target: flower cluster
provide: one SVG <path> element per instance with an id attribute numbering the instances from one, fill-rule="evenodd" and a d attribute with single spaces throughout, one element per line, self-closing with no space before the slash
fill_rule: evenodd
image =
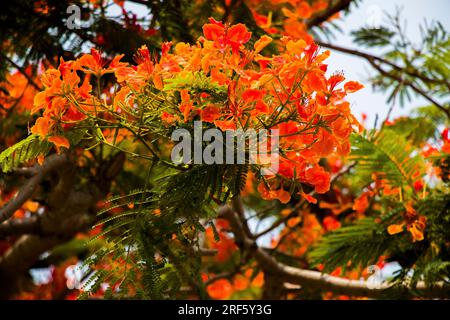
<path id="1" fill-rule="evenodd" d="M 204 35 L 193 45 L 180 42 L 171 50 L 172 43 L 163 43 L 159 61 L 155 61 L 145 46 L 139 49 L 135 58 L 137 65 L 133 66 L 119 61 L 123 56 L 117 56 L 108 64 L 96 49 L 74 61 L 61 61 L 59 68 L 47 70 L 41 79 L 45 89 L 36 96 L 33 111 L 44 110 L 31 131 L 61 147 L 69 147 L 69 142 L 63 132 L 81 120 L 115 116 L 123 120 L 124 110 L 129 110 L 127 117 L 136 109 L 138 95 L 162 93 L 164 98 L 158 111 L 162 126 L 174 128 L 200 120 L 223 131 L 231 129 L 280 130 L 280 171 L 257 188 L 264 199 L 278 199 L 283 202 L 289 201 L 290 195 L 282 188 L 286 180 L 312 185 L 316 193 L 328 192 L 330 181 L 329 173 L 318 163 L 321 158 L 336 155 L 345 155 L 350 151 L 349 134 L 360 125 L 351 113 L 349 104 L 345 99 L 346 95 L 362 88 L 362 84 L 352 81 L 344 82 L 345 78 L 340 72 L 327 76 L 327 65 L 323 62 L 329 55 L 329 51 L 321 52 L 316 44 L 283 36 L 281 43 L 283 47 L 278 55 L 266 56 L 261 53 L 272 40 L 269 36 L 262 36 L 251 48 L 247 45 L 252 35 L 243 24 L 230 26 L 210 18 L 210 23 L 203 26 Z M 92 92 L 91 75 L 98 79 L 108 73 L 114 73 L 119 87 L 110 103 Z M 316 200 L 298 190 L 310 201 Z M 138 117 L 131 117 L 127 121 L 137 121 Z"/>
<path id="2" fill-rule="evenodd" d="M 404 222 L 397 224 L 392 224 L 387 228 L 388 234 L 392 235 L 403 232 L 406 225 L 406 231 L 410 232 L 413 240 L 413 242 L 420 241 L 424 240 L 424 231 L 426 226 L 426 222 L 427 218 L 418 214 L 411 204 L 407 204 L 404 216 Z"/>
<path id="3" fill-rule="evenodd" d="M 328 8 L 330 2 L 325 0 L 315 0 L 311 1 L 299 0 L 272 0 L 268 1 L 252 0 L 247 0 L 247 4 L 251 10 L 256 23 L 259 27 L 265 30 L 269 34 L 277 34 L 291 37 L 295 39 L 303 39 L 309 43 L 313 42 L 313 38 L 308 32 L 307 21 Z M 339 12 L 328 19 L 331 20 L 339 17 Z M 276 17 L 275 12 L 281 12 L 282 14 Z"/>

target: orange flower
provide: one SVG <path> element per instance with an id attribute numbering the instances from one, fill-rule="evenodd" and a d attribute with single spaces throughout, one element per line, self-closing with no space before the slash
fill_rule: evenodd
<path id="1" fill-rule="evenodd" d="M 300 18 L 307 19 L 311 17 L 312 13 L 312 11 L 310 6 L 307 1 L 303 1 L 298 4 L 296 12 L 297 12 L 297 14 Z"/>
<path id="2" fill-rule="evenodd" d="M 66 138 L 62 136 L 52 136 L 48 138 L 48 141 L 52 143 L 57 147 L 57 148 L 59 152 L 59 148 L 62 147 L 69 149 L 70 145 L 69 140 Z"/>
<path id="3" fill-rule="evenodd" d="M 442 135 L 443 145 L 441 151 L 445 153 L 450 153 L 450 145 L 449 130 L 450 129 L 446 128 L 442 131 L 441 137 Z"/>
<path id="4" fill-rule="evenodd" d="M 348 120 L 342 117 L 340 117 L 334 121 L 331 126 L 332 126 L 333 132 L 339 139 L 347 139 L 350 135 L 352 131 L 352 129 L 351 125 Z"/>
<path id="5" fill-rule="evenodd" d="M 282 203 L 287 203 L 289 202 L 291 197 L 289 193 L 283 189 L 281 189 L 277 191 L 277 195 L 276 198 Z"/>
<path id="6" fill-rule="evenodd" d="M 83 68 L 86 72 L 90 72 L 94 74 L 99 75 L 102 73 L 102 69 L 106 63 L 103 58 L 102 60 L 101 53 L 97 50 L 93 48 L 91 50 L 91 54 L 86 54 L 82 56 L 82 57 L 78 59 L 78 63 L 79 67 Z"/>
<path id="7" fill-rule="evenodd" d="M 250 283 L 248 278 L 247 277 L 240 274 L 239 274 L 235 276 L 233 280 L 233 285 L 236 290 L 244 290 L 248 287 Z"/>
<path id="8" fill-rule="evenodd" d="M 251 286 L 260 287 L 264 284 L 264 274 L 263 272 L 259 272 L 253 279 L 251 283 Z M 251 269 L 247 269 L 244 274 L 245 278 L 250 279 L 254 276 L 254 269 L 250 268 Z"/>
<path id="9" fill-rule="evenodd" d="M 255 278 L 253 280 L 251 284 L 253 286 L 258 287 L 262 287 L 264 283 L 264 274 L 263 272 L 259 272 Z"/>
<path id="10" fill-rule="evenodd" d="M 316 192 L 321 194 L 326 192 L 329 190 L 330 186 L 330 176 L 321 166 L 317 165 L 307 170 L 305 175 L 306 177 L 306 181 L 310 184 L 314 186 Z"/>
<path id="11" fill-rule="evenodd" d="M 286 225 L 291 228 L 295 227 L 296 225 L 300 223 L 302 219 L 300 218 L 302 217 L 292 217 L 294 218 L 291 218 L 287 221 Z"/>
<path id="12" fill-rule="evenodd" d="M 37 160 L 38 164 L 41 165 L 44 163 L 45 157 L 41 154 L 42 155 L 38 155 Z"/>
<path id="13" fill-rule="evenodd" d="M 340 267 L 338 267 L 330 273 L 332 276 L 340 276 L 342 273 L 342 268 Z"/>
<path id="14" fill-rule="evenodd" d="M 206 39 L 214 41 L 217 46 L 222 49 L 229 45 L 232 49 L 233 53 L 237 53 L 240 46 L 248 42 L 251 38 L 251 34 L 243 24 L 237 24 L 230 27 L 225 26 L 222 22 L 217 21 L 213 18 L 209 18 L 210 24 L 205 24 L 203 27 L 203 32 Z"/>
<path id="15" fill-rule="evenodd" d="M 247 43 L 250 39 L 252 33 L 248 31 L 244 24 L 238 24 L 231 26 L 227 31 L 227 36 L 229 43 L 233 46 L 239 45 Z"/>
<path id="16" fill-rule="evenodd" d="M 420 192 L 418 191 L 422 191 L 424 187 L 424 183 L 422 179 L 419 179 L 415 181 L 413 186 L 414 186 L 415 191 Z"/>
<path id="17" fill-rule="evenodd" d="M 77 67 L 82 69 L 87 73 L 91 73 L 97 76 L 101 76 L 105 74 L 114 72 L 114 69 L 125 66 L 127 64 L 119 62 L 124 55 L 123 54 L 115 57 L 111 62 L 108 68 L 104 68 L 107 62 L 102 56 L 102 52 L 93 48 L 91 50 L 91 54 L 86 54 L 77 60 Z"/>
<path id="18" fill-rule="evenodd" d="M 161 120 L 168 125 L 172 125 L 173 124 L 179 120 L 178 117 L 175 116 L 165 111 L 161 113 Z"/>
<path id="19" fill-rule="evenodd" d="M 242 98 L 246 103 L 251 102 L 259 100 L 263 98 L 264 92 L 260 90 L 252 89 L 246 89 L 242 94 Z"/>
<path id="20" fill-rule="evenodd" d="M 342 73 L 336 73 L 329 77 L 329 78 L 327 81 L 327 83 L 329 87 L 329 91 L 332 92 L 335 90 L 336 86 L 345 80 L 345 78 Z"/>
<path id="21" fill-rule="evenodd" d="M 325 201 L 321 201 L 319 207 L 323 209 L 327 209 L 331 210 L 334 215 L 338 215 L 351 208 L 352 208 L 352 204 L 350 203 L 342 203 L 342 202 L 338 197 L 338 202 L 336 203 L 330 203 Z"/>
<path id="22" fill-rule="evenodd" d="M 52 124 L 50 119 L 42 117 L 41 117 L 37 119 L 35 124 L 34 125 L 31 129 L 31 132 L 34 134 L 38 134 L 41 138 L 45 138 L 47 135 Z"/>
<path id="23" fill-rule="evenodd" d="M 299 195 L 301 195 L 304 199 L 310 203 L 316 204 L 317 203 L 317 199 L 308 194 L 304 193 L 305 192 L 300 192 Z"/>
<path id="24" fill-rule="evenodd" d="M 223 262 L 229 260 L 234 252 L 237 250 L 237 247 L 233 240 L 225 233 L 219 230 L 218 231 L 219 237 L 219 241 L 216 241 L 212 228 L 206 228 L 206 238 L 210 247 L 217 250 L 217 254 L 213 257 L 216 261 Z"/>
<path id="25" fill-rule="evenodd" d="M 312 145 L 311 149 L 315 152 L 316 152 L 317 156 L 324 157 L 325 157 L 332 153 L 335 148 L 337 141 L 336 137 L 332 135 L 326 130 L 322 128 L 319 128 L 317 136 L 318 141 Z"/>
<path id="26" fill-rule="evenodd" d="M 354 81 L 350 81 L 344 84 L 344 90 L 348 93 L 352 93 L 358 91 L 363 88 L 365 87 L 361 83 Z"/>
<path id="27" fill-rule="evenodd" d="M 215 120 L 220 117 L 220 109 L 217 107 L 213 105 L 210 105 L 201 110 L 201 114 L 200 115 L 202 121 L 209 122 L 211 123 Z"/>
<path id="28" fill-rule="evenodd" d="M 254 47 L 255 53 L 258 53 L 269 44 L 272 40 L 272 38 L 266 35 L 263 35 L 260 39 L 255 42 Z"/>
<path id="29" fill-rule="evenodd" d="M 372 196 L 373 192 L 369 191 L 365 191 L 367 192 L 363 192 L 355 201 L 353 206 L 353 210 L 357 211 L 359 214 L 363 214 L 367 209 L 369 206 L 369 197 Z"/>
<path id="30" fill-rule="evenodd" d="M 326 231 L 329 231 L 337 229 L 341 226 L 340 222 L 333 216 L 326 216 L 323 221 L 323 225 Z"/>
<path id="31" fill-rule="evenodd" d="M 17 219 L 21 219 L 25 217 L 25 210 L 21 208 L 17 210 L 16 210 L 13 215 L 13 217 Z"/>
<path id="32" fill-rule="evenodd" d="M 180 91 L 181 99 L 181 103 L 179 106 L 180 111 L 183 113 L 184 118 L 185 122 L 189 120 L 190 118 L 191 111 L 193 110 L 193 104 L 190 98 L 190 96 L 188 90 L 184 89 Z"/>
<path id="33" fill-rule="evenodd" d="M 267 104 L 264 101 L 258 100 L 255 105 L 255 109 L 251 111 L 251 115 L 254 116 L 262 114 L 269 114 L 269 108 Z"/>
<path id="34" fill-rule="evenodd" d="M 405 216 L 408 221 L 414 220 L 417 219 L 418 215 L 415 209 L 414 209 L 412 201 L 408 202 L 410 203 L 405 204 L 406 213 Z"/>
<path id="35" fill-rule="evenodd" d="M 328 6 L 329 2 L 325 0 L 318 0 L 320 1 L 315 1 L 312 8 L 315 11 L 320 11 L 326 9 Z"/>
<path id="36" fill-rule="evenodd" d="M 409 226 L 408 230 L 411 234 L 413 238 L 413 242 L 420 241 L 421 241 L 425 238 L 424 237 L 423 233 L 426 225 L 426 217 L 422 216 L 421 215 L 418 219 L 413 222 L 411 226 Z"/>
<path id="37" fill-rule="evenodd" d="M 390 235 L 393 235 L 399 233 L 403 231 L 403 226 L 404 228 L 405 223 L 400 223 L 402 224 L 392 224 L 389 226 L 388 226 L 387 230 Z"/>
<path id="38" fill-rule="evenodd" d="M 9 109 L 14 106 L 15 110 L 19 112 L 30 110 L 33 104 L 33 99 L 35 99 L 36 91 L 34 87 L 29 85 L 29 82 L 25 74 L 32 79 L 33 77 L 31 66 L 24 69 L 24 74 L 23 74 L 18 71 L 6 75 L 5 81 L 1 82 L 0 87 L 4 90 L 0 90 L 0 105 L 4 108 L 0 108 L 0 119 L 4 110 Z M 35 83 L 39 84 L 39 79 L 34 79 Z"/>
<path id="39" fill-rule="evenodd" d="M 316 193 L 326 193 L 330 187 L 330 174 L 318 164 L 321 159 L 347 154 L 350 150 L 349 137 L 353 126 L 358 124 L 351 112 L 349 103 L 344 100 L 346 94 L 362 87 L 359 83 L 350 81 L 340 88 L 345 79 L 343 75 L 338 73 L 326 78 L 327 66 L 323 62 L 329 55 L 328 51 L 322 52 L 307 36 L 303 19 L 310 16 L 318 7 L 312 2 L 299 0 L 292 11 L 287 11 L 289 24 L 285 30 L 287 36 L 280 41 L 280 54 L 264 56 L 261 52 L 273 39 L 264 35 L 252 46 L 248 45 L 251 34 L 243 24 L 231 25 L 211 19 L 203 28 L 204 35 L 196 44 L 178 43 L 172 51 L 170 42 L 162 44 L 160 59 L 152 58 L 147 47 L 141 47 L 135 56 L 136 66 L 120 62 L 121 56 L 116 57 L 108 64 L 97 49 L 75 61 L 61 61 L 59 68 L 47 70 L 41 80 L 46 90 L 35 97 L 35 109 L 44 109 L 44 118 L 37 121 L 32 130 L 43 138 L 48 136 L 57 147 L 69 147 L 69 143 L 60 130 L 86 118 L 86 114 L 93 115 L 93 104 L 104 104 L 92 95 L 89 76 L 113 72 L 120 87 L 113 97 L 109 97 L 106 90 L 102 94 L 106 95 L 104 105 L 97 109 L 96 117 L 107 117 L 107 122 L 122 121 L 136 121 L 134 109 L 141 108 L 139 96 L 151 94 L 152 101 L 168 98 L 173 104 L 181 98 L 181 102 L 173 109 L 170 104 L 163 108 L 155 109 L 163 125 L 182 125 L 188 127 L 197 119 L 212 123 L 223 131 L 240 127 L 254 129 L 264 127 L 281 130 L 279 175 L 270 178 L 270 186 L 256 184 L 263 199 L 270 200 L 277 199 L 283 203 L 289 203 L 291 196 L 281 183 L 286 178 L 312 185 Z M 233 240 L 221 234 L 219 259 L 225 259 L 234 246 Z M 212 90 L 202 90 L 193 87 L 194 75 L 199 73 L 205 78 L 204 84 L 213 84 Z M 356 210 L 363 211 L 366 199 L 361 198 L 355 205 Z M 310 195 L 299 192 L 308 202 L 317 203 L 316 199 Z M 347 201 L 343 204 L 331 203 L 342 208 L 351 204 Z M 328 220 L 331 228 L 339 222 Z M 264 22 L 270 27 L 271 15 Z M 297 110 L 299 117 L 291 117 Z M 114 112 L 103 112 L 111 107 Z M 305 77 L 299 75 L 299 70 L 305 73 Z M 296 34 L 287 34 L 291 29 Z M 329 207 L 336 213 L 338 209 Z"/>
<path id="40" fill-rule="evenodd" d="M 312 72 L 309 72 L 304 81 L 305 86 L 311 91 L 322 92 L 320 91 L 325 91 L 327 86 L 326 80 L 322 72 L 316 71 Z"/>
<path id="41" fill-rule="evenodd" d="M 203 29 L 203 33 L 206 39 L 215 41 L 219 39 L 223 35 L 225 31 L 225 27 L 222 23 L 217 21 L 212 18 L 210 18 L 210 24 L 206 24 L 202 27 Z"/>
<path id="42" fill-rule="evenodd" d="M 263 182 L 261 182 L 258 186 L 258 191 L 263 199 L 266 200 L 272 200 L 277 199 L 281 202 L 283 203 L 287 203 L 289 202 L 291 197 L 289 193 L 282 188 L 278 190 L 269 190 Z"/>
<path id="43" fill-rule="evenodd" d="M 215 120 L 214 123 L 219 129 L 223 131 L 230 130 L 236 130 L 236 125 L 234 121 L 232 120 Z"/>
<path id="44" fill-rule="evenodd" d="M 289 40 L 286 45 L 286 49 L 289 54 L 299 55 L 300 54 L 303 52 L 307 45 L 307 43 L 302 39 L 295 41 L 293 40 Z"/>
<path id="45" fill-rule="evenodd" d="M 225 279 L 220 279 L 216 281 L 215 281 L 211 284 L 207 286 L 207 291 L 210 297 L 214 299 L 220 300 L 229 299 L 233 292 L 233 288 L 229 281 Z"/>
<path id="46" fill-rule="evenodd" d="M 39 204 L 40 203 L 29 200 L 27 201 L 26 201 L 22 207 L 24 209 L 31 212 L 36 212 L 39 207 Z"/>

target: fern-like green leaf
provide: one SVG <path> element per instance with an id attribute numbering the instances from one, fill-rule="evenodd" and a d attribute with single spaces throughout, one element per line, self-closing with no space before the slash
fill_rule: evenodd
<path id="1" fill-rule="evenodd" d="M 352 267 L 359 266 L 365 267 L 375 263 L 379 257 L 388 249 L 394 239 L 387 234 L 383 225 L 375 222 L 373 218 L 364 218 L 352 225 L 345 226 L 326 235 L 313 250 L 309 253 L 308 257 L 313 265 L 323 264 L 325 273 L 333 270 L 337 267 L 346 267 L 348 262 L 352 261 Z"/>
<path id="2" fill-rule="evenodd" d="M 393 187 L 404 187 L 408 185 L 412 187 L 416 179 L 425 175 L 425 165 L 424 160 L 421 155 L 413 152 L 413 148 L 404 137 L 389 129 L 384 129 L 372 138 L 361 135 L 352 135 L 352 152 L 350 157 L 358 163 L 357 169 L 357 173 L 363 181 L 371 181 L 371 176 L 374 172 L 381 178 L 385 180 Z"/>
<path id="3" fill-rule="evenodd" d="M 39 136 L 33 134 L 28 137 L 5 150 L 0 154 L 0 165 L 3 172 L 7 172 L 17 167 L 23 163 L 27 161 L 37 157 L 40 155 L 46 155 L 50 150 L 52 144 L 45 140 L 44 141 L 40 140 Z"/>

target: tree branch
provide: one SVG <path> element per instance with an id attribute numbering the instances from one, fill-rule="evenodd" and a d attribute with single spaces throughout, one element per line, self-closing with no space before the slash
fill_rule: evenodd
<path id="1" fill-rule="evenodd" d="M 4 222 L 0 224 L 0 238 L 4 238 L 8 236 L 14 236 L 26 234 L 35 234 L 39 232 L 39 223 L 37 214 L 30 217 L 22 219 L 12 219 Z"/>
<path id="2" fill-rule="evenodd" d="M 316 41 L 317 44 L 323 47 L 338 51 L 366 59 L 374 68 L 382 74 L 382 75 L 397 81 L 409 87 L 434 105 L 446 114 L 446 115 L 450 120 L 450 109 L 445 107 L 430 96 L 423 90 L 411 81 L 402 78 L 392 74 L 383 69 L 380 64 L 384 64 L 389 66 L 398 71 L 426 82 L 445 85 L 450 89 L 450 83 L 446 80 L 432 79 L 425 76 L 414 70 L 407 70 L 387 60 L 367 53 L 352 49 L 342 47 L 319 41 Z"/>
<path id="3" fill-rule="evenodd" d="M 14 232 L 27 234 L 20 237 L 0 258 L 0 299 L 9 297 L 20 288 L 20 280 L 24 273 L 38 261 L 42 253 L 70 239 L 78 232 L 83 231 L 92 224 L 95 218 L 97 201 L 103 198 L 107 193 L 114 175 L 125 160 L 124 154 L 119 153 L 109 161 L 104 163 L 99 169 L 96 176 L 92 178 L 95 184 L 80 188 L 77 184 L 77 175 L 76 166 L 67 155 L 52 155 L 47 158 L 42 167 L 37 166 L 33 167 L 40 172 L 35 175 L 42 175 L 41 181 L 46 174 L 54 171 L 57 175 L 56 184 L 51 186 L 46 207 L 42 214 L 33 216 L 32 220 L 14 222 L 16 218 L 1 225 L 0 230 L 10 234 Z M 37 226 L 32 223 L 35 218 Z"/>
<path id="4" fill-rule="evenodd" d="M 450 120 L 450 109 L 448 109 L 435 100 L 424 91 L 417 86 L 412 82 L 408 80 L 403 79 L 388 72 L 383 69 L 376 63 L 372 60 L 368 60 L 371 65 L 383 75 L 404 84 L 404 85 L 408 86 L 435 106 L 446 114 L 446 115 Z"/>
<path id="5" fill-rule="evenodd" d="M 285 223 L 290 219 L 295 217 L 298 216 L 298 212 L 297 212 L 303 204 L 305 202 L 301 201 L 287 214 L 287 215 L 275 221 L 271 226 L 260 232 L 256 234 L 251 236 L 252 239 L 257 239 L 266 234 L 274 230 L 281 225 Z"/>
<path id="6" fill-rule="evenodd" d="M 32 86 L 39 91 L 43 90 L 42 89 L 26 72 L 23 68 L 16 63 L 10 58 L 5 54 L 0 52 L 0 55 L 7 61 L 23 75 L 25 76 L 25 77 Z"/>
<path id="7" fill-rule="evenodd" d="M 361 51 L 343 47 L 336 45 L 319 41 L 315 41 L 317 45 L 351 55 L 378 62 L 385 64 L 400 72 L 407 74 L 413 77 L 416 77 L 420 79 L 425 82 L 428 82 L 436 84 L 441 84 L 446 85 L 450 90 L 450 84 L 447 80 L 443 79 L 442 80 L 430 78 L 420 73 L 415 70 L 407 70 L 395 64 L 390 61 L 374 55 Z"/>
<path id="8" fill-rule="evenodd" d="M 313 27 L 318 26 L 329 19 L 330 17 L 339 12 L 343 10 L 345 10 L 349 7 L 353 0 L 339 0 L 334 3 L 334 4 L 330 6 L 326 9 L 322 11 L 321 11 L 309 19 L 307 20 L 306 25 L 308 29 L 312 28 Z"/>
<path id="9" fill-rule="evenodd" d="M 281 280 L 294 284 L 298 284 L 304 287 L 327 291 L 331 291 L 335 293 L 353 296 L 362 296 L 374 298 L 382 296 L 387 289 L 401 293 L 409 293 L 411 288 L 406 285 L 395 287 L 389 284 L 384 284 L 374 287 L 370 286 L 366 281 L 358 280 L 351 280 L 333 276 L 316 271 L 297 268 L 283 264 L 279 262 L 262 249 L 258 247 L 254 241 L 245 232 L 241 222 L 238 216 L 230 206 L 225 206 L 220 209 L 219 216 L 229 221 L 235 235 L 236 243 L 244 250 L 250 250 L 252 254 L 264 272 L 276 276 Z M 419 282 L 417 286 L 414 290 L 419 291 L 423 296 L 430 297 L 448 297 L 450 293 L 450 287 L 441 282 L 432 287 L 428 287 L 425 283 Z"/>
<path id="10" fill-rule="evenodd" d="M 216 256 L 218 252 L 218 250 L 217 249 L 201 248 L 194 248 L 194 252 L 198 252 L 199 253 L 203 256 L 207 256 L 209 257 Z"/>
<path id="11" fill-rule="evenodd" d="M 65 155 L 60 155 L 54 154 L 47 158 L 42 166 L 36 164 L 33 168 L 32 172 L 35 173 L 31 177 L 20 189 L 17 195 L 12 199 L 4 206 L 0 210 L 0 223 L 8 219 L 13 215 L 16 210 L 20 209 L 23 204 L 32 196 L 38 186 L 42 181 L 49 173 L 58 169 L 69 161 Z"/>

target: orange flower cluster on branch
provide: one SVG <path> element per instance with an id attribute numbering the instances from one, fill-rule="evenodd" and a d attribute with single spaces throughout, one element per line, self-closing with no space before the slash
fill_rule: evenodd
<path id="1" fill-rule="evenodd" d="M 268 180 L 267 184 L 259 189 L 265 199 L 277 198 L 286 203 L 291 196 L 281 191 L 285 179 L 312 185 L 318 194 L 328 191 L 330 182 L 329 175 L 318 163 L 321 158 L 336 155 L 345 155 L 350 151 L 349 134 L 360 125 L 350 111 L 349 103 L 344 100 L 347 94 L 361 89 L 362 85 L 352 81 L 344 83 L 345 78 L 340 72 L 327 76 L 327 65 L 323 63 L 329 55 L 329 51 L 319 52 L 318 46 L 308 41 L 285 37 L 281 39 L 282 49 L 280 55 L 264 56 L 260 51 L 272 41 L 271 37 L 263 36 L 251 47 L 246 45 L 252 35 L 243 24 L 231 26 L 210 18 L 210 23 L 203 26 L 204 36 L 199 38 L 196 44 L 177 43 L 172 52 L 172 43 L 164 43 L 159 61 L 154 60 L 145 46 L 138 50 L 135 66 L 120 62 L 121 56 L 117 56 L 108 64 L 98 51 L 94 50 L 75 61 L 61 61 L 59 68 L 47 70 L 42 78 L 45 90 L 36 95 L 33 112 L 43 109 L 43 115 L 33 127 L 32 131 L 54 143 L 58 147 L 69 147 L 69 142 L 63 133 L 79 122 L 87 120 L 117 123 L 125 119 L 132 125 L 137 123 L 142 112 L 146 112 L 145 105 L 139 105 L 140 97 L 157 95 L 162 102 L 158 110 L 162 126 L 174 128 L 200 120 L 223 131 L 231 129 L 280 130 L 280 143 L 279 172 Z M 92 94 L 91 75 L 98 80 L 107 73 L 114 73 L 119 86 L 110 105 L 101 94 Z"/>

